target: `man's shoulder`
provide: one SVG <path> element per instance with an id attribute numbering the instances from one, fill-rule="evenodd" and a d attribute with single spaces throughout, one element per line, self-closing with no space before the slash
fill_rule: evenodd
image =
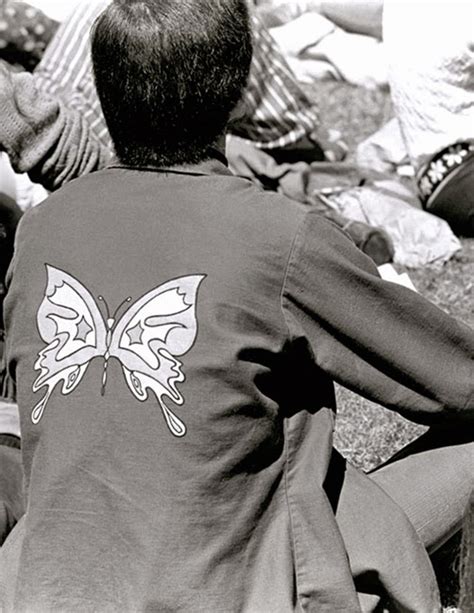
<path id="1" fill-rule="evenodd" d="M 50 226 L 56 228 L 89 218 L 98 224 L 103 216 L 114 219 L 117 223 L 133 209 L 143 221 L 154 211 L 164 223 L 185 225 L 188 218 L 196 216 L 185 214 L 198 207 L 203 220 L 206 215 L 212 225 L 229 233 L 240 230 L 245 232 L 251 243 L 291 242 L 307 214 L 306 206 L 277 193 L 263 190 L 248 180 L 232 175 L 210 175 L 202 181 L 187 175 L 161 176 L 149 171 L 138 171 L 112 167 L 85 175 L 68 183 L 53 193 L 45 200 L 25 214 L 23 222 L 24 228 L 39 232 Z"/>
<path id="2" fill-rule="evenodd" d="M 26 210 L 21 219 L 20 225 L 22 232 L 37 231 L 38 226 L 43 226 L 50 223 L 55 220 L 59 223 L 66 223 L 73 220 L 71 216 L 75 210 L 80 214 L 81 203 L 86 203 L 89 201 L 96 201 L 97 186 L 102 184 L 105 190 L 109 180 L 105 178 L 98 176 L 102 171 L 98 171 L 75 179 L 65 184 L 55 191 L 49 194 L 47 198 L 36 205 L 32 208 Z"/>

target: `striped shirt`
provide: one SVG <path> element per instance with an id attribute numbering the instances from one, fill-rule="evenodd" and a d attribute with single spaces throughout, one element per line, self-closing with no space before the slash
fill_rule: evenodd
<path id="1" fill-rule="evenodd" d="M 252 141 L 258 147 L 266 149 L 277 149 L 292 144 L 315 130 L 319 125 L 319 113 L 317 108 L 306 96 L 298 84 L 272 37 L 257 17 L 253 16 L 254 34 L 254 52 L 248 86 L 243 96 L 244 116 L 229 130 L 234 134 Z M 39 88 L 44 91 L 61 97 L 67 105 L 80 111 L 101 143 L 110 147 L 111 141 L 104 119 L 94 84 L 90 49 L 89 32 L 94 20 L 111 0 L 87 0 L 79 5 L 58 29 L 35 72 Z"/>

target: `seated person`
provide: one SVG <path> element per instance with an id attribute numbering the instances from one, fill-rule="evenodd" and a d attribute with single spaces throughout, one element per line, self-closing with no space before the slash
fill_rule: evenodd
<path id="1" fill-rule="evenodd" d="M 222 149 L 226 125 L 246 86 L 252 53 L 246 0 L 161 0 L 114 0 L 96 22 L 91 49 L 97 88 L 118 163 L 73 181 L 23 216 L 19 226 L 6 303 L 8 372 L 16 384 L 22 424 L 22 454 L 28 508 L 0 550 L 0 600 L 3 611 L 239 611 L 269 613 L 309 610 L 318 612 L 391 610 L 438 611 L 438 592 L 429 556 L 459 530 L 472 486 L 474 392 L 474 333 L 410 290 L 380 279 L 374 266 L 335 225 L 276 194 L 264 191 L 228 171 Z M 356 470 L 331 448 L 336 406 L 332 380 L 432 428 L 395 459 L 368 476 Z"/>
<path id="2" fill-rule="evenodd" d="M 408 4 L 394 0 L 386 0 L 384 10 L 384 41 L 390 64 L 389 76 L 393 103 L 416 175 L 417 184 L 421 200 L 425 209 L 446 219 L 458 234 L 474 237 L 474 36 L 472 24 L 473 12 L 471 2 L 438 2 L 428 5 L 421 3 Z"/>
<path id="3" fill-rule="evenodd" d="M 309 12 L 317 12 L 349 32 L 371 35 L 384 41 L 384 50 L 389 66 L 389 81 L 393 106 L 412 165 L 415 170 L 418 195 L 425 209 L 447 220 L 458 234 L 470 236 L 474 235 L 474 63 L 472 50 L 474 45 L 472 3 L 466 2 L 407 3 L 396 0 L 328 0 L 259 0 L 259 14 L 268 26 L 274 26 Z"/>

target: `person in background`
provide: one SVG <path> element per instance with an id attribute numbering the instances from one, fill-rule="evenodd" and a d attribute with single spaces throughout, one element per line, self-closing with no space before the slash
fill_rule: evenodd
<path id="1" fill-rule="evenodd" d="M 306 12 L 316 12 L 322 15 L 344 30 L 377 38 L 382 38 L 382 26 L 383 0 L 255 0 L 255 4 L 258 8 L 260 13 L 270 27 L 281 24 L 279 16 L 286 21 L 297 17 Z"/>
<path id="2" fill-rule="evenodd" d="M 397 0 L 257 0 L 258 11 L 267 25 L 271 27 L 311 12 L 317 12 L 348 32 L 367 35 L 383 40 L 384 52 L 388 61 L 388 78 L 394 110 L 410 160 L 416 175 L 416 187 L 421 204 L 428 211 L 445 219 L 459 235 L 474 236 L 474 63 L 473 54 L 474 38 L 472 24 L 474 20 L 474 4 L 468 0 L 408 3 Z"/>
<path id="3" fill-rule="evenodd" d="M 23 473 L 21 459 L 20 426 L 17 405 L 1 397 L 0 402 L 0 522 L 0 547 L 25 511 L 23 487 Z M 2 393 L 7 395 L 3 389 Z"/>
<path id="4" fill-rule="evenodd" d="M 252 612 L 409 610 L 430 613 L 439 609 L 438 591 L 429 556 L 459 531 L 473 485 L 474 333 L 412 291 L 381 279 L 372 263 L 338 227 L 323 218 L 228 172 L 223 150 L 226 126 L 246 85 L 253 47 L 245 0 L 114 0 L 99 17 L 93 30 L 92 53 L 98 93 L 118 162 L 70 183 L 23 216 L 18 231 L 6 302 L 8 373 L 16 386 L 22 426 L 22 449 L 27 509 L 0 551 L 0 600 L 3 611 L 167 610 Z M 333 380 L 430 428 L 426 434 L 368 476 L 356 470 L 331 448 L 336 407 Z"/>
<path id="5" fill-rule="evenodd" d="M 28 3 L 10 0 L 3 0 L 0 4 L 0 58 L 12 65 L 28 70 L 33 70 L 40 60 L 46 47 L 53 36 L 58 26 L 57 22 L 46 15 L 40 10 Z"/>
<path id="6" fill-rule="evenodd" d="M 383 26 L 384 43 L 389 61 L 389 79 L 393 103 L 412 164 L 416 172 L 416 180 L 421 201 L 425 209 L 447 220 L 459 235 L 474 236 L 474 33 L 472 25 L 474 18 L 474 4 L 466 1 L 407 4 L 396 0 L 386 0 L 384 5 Z"/>

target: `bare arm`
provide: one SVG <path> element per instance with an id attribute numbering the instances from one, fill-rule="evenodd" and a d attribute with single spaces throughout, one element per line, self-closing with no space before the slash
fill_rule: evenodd
<path id="1" fill-rule="evenodd" d="M 378 39 L 382 39 L 382 24 L 383 0 L 321 0 L 321 13 L 336 24 L 347 31 L 372 36 Z"/>

